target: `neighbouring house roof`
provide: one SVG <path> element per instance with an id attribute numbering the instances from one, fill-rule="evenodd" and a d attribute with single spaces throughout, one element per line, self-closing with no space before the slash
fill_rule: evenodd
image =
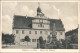
<path id="1" fill-rule="evenodd" d="M 29 17 L 29 16 L 26 17 L 26 16 L 14 15 L 14 20 L 13 20 L 13 29 L 32 29 L 32 21 L 33 19 L 42 19 L 42 18 Z M 53 23 L 55 23 L 55 26 L 57 31 L 58 30 L 58 31 L 63 31 L 65 30 L 61 20 L 60 19 L 48 19 L 48 18 L 45 18 L 50 21 L 50 30 L 52 30 L 53 29 Z M 43 18 L 43 19 L 45 19 Z"/>
<path id="2" fill-rule="evenodd" d="M 75 35 L 73 34 L 78 34 L 78 28 L 71 30 L 66 32 L 65 35 L 68 36 Z"/>

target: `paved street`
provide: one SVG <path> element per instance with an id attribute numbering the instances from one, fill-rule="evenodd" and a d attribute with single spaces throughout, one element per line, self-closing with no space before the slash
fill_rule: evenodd
<path id="1" fill-rule="evenodd" d="M 3 45 L 2 48 L 5 49 L 35 49 L 37 48 L 32 46 L 26 45 L 10 45 L 12 46 L 8 45 L 7 44 L 7 48 L 6 45 Z"/>

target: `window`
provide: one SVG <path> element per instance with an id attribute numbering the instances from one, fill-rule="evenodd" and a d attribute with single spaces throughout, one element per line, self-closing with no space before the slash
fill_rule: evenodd
<path id="1" fill-rule="evenodd" d="M 43 21 L 44 20 L 40 20 L 38 21 L 42 23 Z"/>
<path id="2" fill-rule="evenodd" d="M 49 33 L 52 34 L 52 32 Z"/>
<path id="3" fill-rule="evenodd" d="M 45 27 L 41 24 L 43 24 L 43 20 L 39 20 L 39 24 L 40 23 L 38 27 Z"/>
<path id="4" fill-rule="evenodd" d="M 60 32 L 60 35 L 62 35 L 62 32 Z"/>
<path id="5" fill-rule="evenodd" d="M 24 39 L 20 39 L 21 43 L 22 42 L 26 41 Z"/>
<path id="6" fill-rule="evenodd" d="M 31 31 L 29 31 L 29 34 L 31 34 Z"/>
<path id="7" fill-rule="evenodd" d="M 43 27 L 45 26 L 41 23 L 37 26 L 39 27 Z"/>
<path id="8" fill-rule="evenodd" d="M 40 27 L 42 27 L 42 23 L 40 23 Z"/>
<path id="9" fill-rule="evenodd" d="M 57 31 L 56 34 L 57 36 Z"/>
<path id="10" fill-rule="evenodd" d="M 37 34 L 37 31 L 35 31 L 35 34 Z"/>
<path id="11" fill-rule="evenodd" d="M 37 26 L 40 27 L 40 25 Z"/>
<path id="12" fill-rule="evenodd" d="M 36 39 L 32 39 L 32 42 L 36 42 Z"/>
<path id="13" fill-rule="evenodd" d="M 22 30 L 22 34 L 24 34 L 24 30 Z"/>
<path id="14" fill-rule="evenodd" d="M 42 22 L 43 24 L 43 19 Z"/>
<path id="15" fill-rule="evenodd" d="M 44 24 L 43 27 L 44 29 Z"/>
<path id="16" fill-rule="evenodd" d="M 16 30 L 16 34 L 18 34 L 18 30 Z"/>
<path id="17" fill-rule="evenodd" d="M 42 34 L 42 31 L 40 31 L 40 34 Z"/>

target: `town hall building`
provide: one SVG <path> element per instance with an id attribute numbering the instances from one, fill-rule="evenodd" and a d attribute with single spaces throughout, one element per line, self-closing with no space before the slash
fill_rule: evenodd
<path id="1" fill-rule="evenodd" d="M 40 7 L 38 5 L 37 12 L 37 16 L 33 17 L 28 16 L 14 15 L 13 28 L 13 33 L 15 37 L 15 43 L 18 44 L 22 45 L 26 45 L 26 42 L 25 41 L 21 41 L 26 37 L 24 36 L 29 36 L 30 40 L 28 44 L 33 46 L 33 45 L 37 46 L 37 42 L 40 36 L 44 37 L 43 38 L 43 40 L 47 40 L 47 37 L 52 34 L 53 27 L 55 26 L 56 36 L 56 38 L 59 42 L 59 40 L 64 39 L 65 41 L 65 29 L 63 24 L 61 20 L 62 19 L 53 19 L 47 18 L 43 12 L 42 12 Z M 55 25 L 53 25 L 54 22 Z"/>

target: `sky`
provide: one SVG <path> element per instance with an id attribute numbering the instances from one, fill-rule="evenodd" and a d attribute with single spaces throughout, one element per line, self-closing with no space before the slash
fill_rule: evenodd
<path id="1" fill-rule="evenodd" d="M 80 0 L 33 0 L 35 1 L 78 1 Z M 7 0 L 8 1 L 34 1 L 32 0 Z M 2 0 L 2 1 L 6 1 L 6 0 Z"/>
<path id="2" fill-rule="evenodd" d="M 64 25 L 65 31 L 68 31 L 74 29 L 78 27 L 78 6 L 77 2 L 40 2 L 40 7 L 42 11 L 45 15 L 47 17 L 54 19 L 61 19 L 61 20 Z M 13 19 L 14 15 L 15 15 L 30 16 L 35 17 L 37 12 L 38 11 L 36 11 L 38 6 L 38 2 L 2 2 L 2 31 L 3 33 L 7 33 L 11 34 L 12 32 Z"/>

